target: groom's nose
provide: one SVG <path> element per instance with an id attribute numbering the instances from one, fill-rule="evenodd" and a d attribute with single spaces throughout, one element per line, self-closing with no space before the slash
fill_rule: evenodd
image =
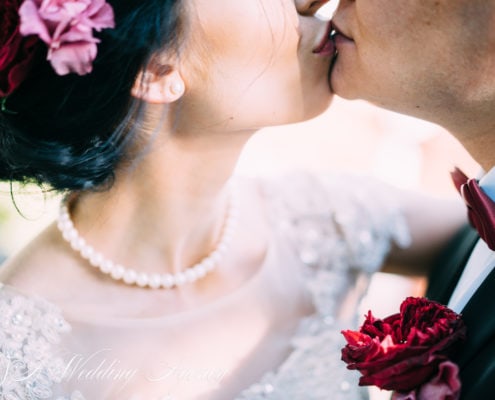
<path id="1" fill-rule="evenodd" d="M 324 5 L 330 1 L 331 0 L 295 0 L 295 2 L 296 8 L 299 14 L 304 15 L 313 15 Z"/>

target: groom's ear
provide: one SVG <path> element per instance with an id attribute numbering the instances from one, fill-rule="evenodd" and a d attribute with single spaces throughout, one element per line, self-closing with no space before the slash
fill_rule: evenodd
<path id="1" fill-rule="evenodd" d="M 174 102 L 181 98 L 185 91 L 185 84 L 179 70 L 170 65 L 157 65 L 152 62 L 147 68 L 139 73 L 135 81 L 131 92 L 133 96 L 149 103 L 158 104 L 165 104 Z"/>

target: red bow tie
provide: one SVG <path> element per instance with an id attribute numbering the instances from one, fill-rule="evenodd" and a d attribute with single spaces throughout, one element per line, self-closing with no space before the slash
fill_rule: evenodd
<path id="1" fill-rule="evenodd" d="M 455 168 L 451 175 L 457 189 L 466 203 L 468 210 L 468 217 L 471 224 L 478 232 L 480 236 L 486 243 L 491 250 L 495 250 L 495 202 L 491 200 L 481 188 L 476 179 L 470 179 L 459 169 Z"/>

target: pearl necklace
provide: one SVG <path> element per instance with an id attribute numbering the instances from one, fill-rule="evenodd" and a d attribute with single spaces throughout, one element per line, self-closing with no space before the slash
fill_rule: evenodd
<path id="1" fill-rule="evenodd" d="M 181 286 L 187 283 L 192 283 L 204 277 L 219 264 L 227 252 L 237 225 L 238 213 L 238 195 L 231 182 L 230 201 L 221 235 L 216 248 L 195 265 L 182 272 L 172 274 L 168 273 L 154 274 L 140 273 L 133 269 L 122 266 L 107 259 L 86 242 L 75 228 L 68 208 L 67 201 L 62 201 L 60 207 L 57 226 L 61 233 L 64 240 L 70 244 L 71 248 L 77 252 L 94 267 L 115 280 L 123 282 L 128 285 L 136 285 L 143 288 L 148 287 L 154 289 L 170 289 Z"/>

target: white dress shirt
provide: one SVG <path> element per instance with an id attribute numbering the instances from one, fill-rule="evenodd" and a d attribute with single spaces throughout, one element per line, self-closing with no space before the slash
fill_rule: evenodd
<path id="1" fill-rule="evenodd" d="M 489 249 L 485 242 L 480 239 L 476 245 L 472 253 L 453 293 L 447 306 L 459 314 L 466 305 L 470 299 L 495 266 L 495 252 Z M 479 183 L 484 192 L 493 200 L 495 200 L 495 166 L 481 179 Z"/>

